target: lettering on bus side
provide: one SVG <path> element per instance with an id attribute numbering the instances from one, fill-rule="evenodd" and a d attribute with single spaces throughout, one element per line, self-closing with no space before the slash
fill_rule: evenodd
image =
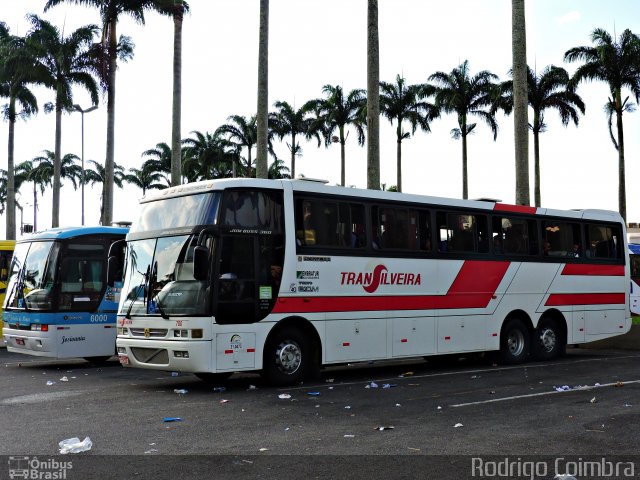
<path id="1" fill-rule="evenodd" d="M 82 342 L 86 340 L 86 337 L 83 336 L 71 337 L 62 336 L 61 340 L 61 344 L 64 344 L 70 342 Z"/>
<path id="2" fill-rule="evenodd" d="M 421 274 L 408 272 L 389 272 L 385 265 L 377 265 L 372 272 L 341 272 L 341 285 L 360 285 L 368 293 L 372 293 L 376 291 L 380 285 L 392 285 L 415 286 L 421 285 Z"/>

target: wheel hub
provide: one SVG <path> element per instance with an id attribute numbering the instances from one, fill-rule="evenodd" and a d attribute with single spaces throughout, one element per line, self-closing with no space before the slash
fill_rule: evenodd
<path id="1" fill-rule="evenodd" d="M 280 371 L 289 375 L 297 372 L 301 365 L 302 361 L 302 354 L 300 346 L 295 342 L 290 340 L 280 343 L 276 352 L 276 365 Z"/>
<path id="2" fill-rule="evenodd" d="M 517 357 L 521 355 L 525 348 L 524 341 L 524 335 L 519 331 L 510 332 L 507 338 L 507 343 L 509 351 L 512 356 Z"/>
<path id="3" fill-rule="evenodd" d="M 541 331 L 540 336 L 540 341 L 541 345 L 546 352 L 551 352 L 556 346 L 557 342 L 557 338 L 553 329 L 546 328 Z"/>

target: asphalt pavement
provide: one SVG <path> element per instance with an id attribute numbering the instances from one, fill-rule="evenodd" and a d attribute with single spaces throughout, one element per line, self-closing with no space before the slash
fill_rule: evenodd
<path id="1" fill-rule="evenodd" d="M 558 466 L 584 474 L 583 462 L 598 461 L 605 467 L 618 466 L 618 478 L 631 478 L 621 470 L 633 463 L 635 477 L 640 476 L 640 371 L 640 352 L 570 349 L 566 357 L 550 362 L 536 362 L 515 366 L 498 366 L 489 359 L 473 357 L 432 363 L 423 360 L 365 363 L 327 368 L 319 380 L 284 389 L 270 387 L 256 374 L 237 374 L 221 384 L 205 384 L 192 375 L 121 368 L 115 359 L 98 366 L 79 360 L 53 360 L 8 353 L 0 349 L 0 414 L 2 419 L 0 454 L 9 462 L 6 470 L 0 463 L 0 478 L 8 477 L 19 458 L 74 462 L 64 478 L 278 478 L 285 476 L 320 478 L 554 478 Z M 60 440 L 89 436 L 93 444 L 89 452 L 59 456 Z M 513 463 L 510 477 L 500 477 L 498 469 Z M 543 476 L 529 476 L 525 466 L 538 467 Z M 579 475 L 575 478 L 606 478 L 598 475 Z M 53 464 L 35 464 L 42 471 Z"/>

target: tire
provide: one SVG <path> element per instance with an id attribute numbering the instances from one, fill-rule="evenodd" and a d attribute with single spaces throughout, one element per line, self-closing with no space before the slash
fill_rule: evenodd
<path id="1" fill-rule="evenodd" d="M 500 357 L 501 363 L 508 364 L 518 364 L 527 360 L 530 350 L 530 333 L 528 328 L 521 320 L 514 318 L 506 322 L 502 329 L 500 345 Z"/>
<path id="2" fill-rule="evenodd" d="M 263 369 L 263 374 L 269 383 L 275 386 L 287 386 L 296 384 L 302 381 L 308 374 L 317 370 L 314 365 L 315 361 L 310 342 L 302 332 L 295 328 L 287 327 L 274 333 L 269 339 L 265 346 Z"/>
<path id="3" fill-rule="evenodd" d="M 204 382 L 208 384 L 218 384 L 226 381 L 232 374 L 232 372 L 215 373 L 207 372 L 199 372 L 194 374 L 195 376 Z"/>
<path id="4" fill-rule="evenodd" d="M 533 334 L 531 349 L 533 355 L 536 360 L 550 360 L 563 355 L 566 350 L 566 337 L 559 323 L 554 319 L 547 317 L 542 317 L 539 322 Z"/>

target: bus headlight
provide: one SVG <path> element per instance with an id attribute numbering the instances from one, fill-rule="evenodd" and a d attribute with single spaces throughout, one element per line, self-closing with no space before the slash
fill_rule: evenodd
<path id="1" fill-rule="evenodd" d="M 48 325 L 44 324 L 31 324 L 31 325 L 30 329 L 33 331 L 37 331 L 48 332 Z"/>

